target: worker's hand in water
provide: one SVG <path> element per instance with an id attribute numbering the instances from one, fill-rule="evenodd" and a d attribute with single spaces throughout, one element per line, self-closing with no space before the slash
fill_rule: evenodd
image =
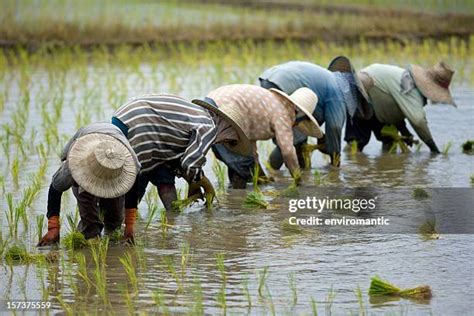
<path id="1" fill-rule="evenodd" d="M 335 167 L 340 167 L 340 160 L 341 156 L 340 153 L 332 153 L 331 158 L 331 165 Z"/>
<path id="2" fill-rule="evenodd" d="M 54 244 L 59 243 L 60 239 L 60 229 L 59 216 L 51 216 L 48 220 L 48 230 L 47 232 L 42 238 L 37 245 L 38 247 L 50 245 Z"/>
<path id="3" fill-rule="evenodd" d="M 207 177 L 203 176 L 199 181 L 193 182 L 189 184 L 188 194 L 188 198 L 195 197 L 197 197 L 204 200 L 205 199 L 209 202 L 207 203 L 212 203 L 213 200 L 215 196 L 215 191 L 211 183 Z"/>
<path id="4" fill-rule="evenodd" d="M 275 181 L 273 177 L 265 175 L 260 175 L 262 176 L 259 176 L 258 180 L 258 184 L 269 184 L 267 183 L 273 182 Z"/>
<path id="5" fill-rule="evenodd" d="M 134 244 L 134 226 L 136 221 L 137 215 L 137 209 L 135 208 L 125 209 L 125 228 L 123 238 L 123 242 L 129 244 Z"/>
<path id="6" fill-rule="evenodd" d="M 404 136 L 403 139 L 403 141 L 410 147 L 414 146 L 412 145 L 418 142 L 417 141 L 413 139 L 415 138 L 412 136 Z"/>

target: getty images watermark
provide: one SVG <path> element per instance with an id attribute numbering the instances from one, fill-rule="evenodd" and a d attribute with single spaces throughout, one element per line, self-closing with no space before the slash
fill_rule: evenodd
<path id="1" fill-rule="evenodd" d="M 295 216 L 288 217 L 289 225 L 312 226 L 385 226 L 390 225 L 390 219 L 383 216 L 373 217 L 357 217 L 358 213 L 363 212 L 369 212 L 375 210 L 377 206 L 377 201 L 378 197 L 374 197 L 369 199 L 365 198 L 328 198 L 330 197 L 319 198 L 314 196 L 303 199 L 289 199 L 288 211 Z M 328 215 L 323 212 L 333 212 L 329 215 L 334 215 L 339 211 L 342 215 L 344 211 L 349 211 L 353 212 L 352 216 L 341 216 L 333 217 L 321 216 Z M 301 217 L 297 217 L 295 213 L 302 211 L 315 213 L 315 215 Z"/>

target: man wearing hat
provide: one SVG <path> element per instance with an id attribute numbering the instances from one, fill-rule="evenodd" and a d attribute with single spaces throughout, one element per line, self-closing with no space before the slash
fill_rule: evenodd
<path id="1" fill-rule="evenodd" d="M 374 116 L 367 120 L 357 118 L 351 122 L 347 122 L 345 140 L 349 142 L 356 140 L 360 151 L 369 141 L 372 133 L 385 144 L 391 141 L 383 138 L 381 134 L 382 127 L 386 124 L 393 124 L 398 128 L 407 144 L 411 146 L 414 138 L 405 125 L 405 118 L 408 120 L 420 138 L 430 149 L 432 153 L 439 153 L 439 149 L 435 143 L 429 129 L 424 109 L 428 99 L 435 103 L 444 103 L 456 106 L 449 90 L 449 86 L 454 72 L 444 62 L 440 62 L 428 70 L 416 65 L 411 65 L 408 70 L 396 66 L 383 64 L 373 64 L 361 70 L 358 75 L 369 95 L 374 112 Z"/>
<path id="2" fill-rule="evenodd" d="M 237 122 L 217 109 L 192 103 L 178 96 L 161 94 L 155 95 L 146 95 L 133 99 L 125 104 L 116 111 L 112 119 L 112 123 L 119 127 L 128 139 L 141 164 L 142 168 L 135 184 L 126 197 L 125 205 L 127 213 L 136 213 L 138 203 L 143 196 L 149 181 L 157 186 L 158 192 L 167 211 L 173 208 L 172 204 L 177 198 L 174 182 L 176 176 L 182 176 L 189 184 L 188 196 L 193 196 L 197 194 L 214 195 L 214 189 L 202 169 L 206 161 L 205 156 L 213 143 L 229 143 L 229 148 L 243 154 L 251 153 L 250 143 Z"/>
<path id="3" fill-rule="evenodd" d="M 313 114 L 319 124 L 325 124 L 325 137 L 319 141 L 321 151 L 330 155 L 332 165 L 339 166 L 340 162 L 341 140 L 342 129 L 348 115 L 350 119 L 357 117 L 367 118 L 371 116 L 371 108 L 368 103 L 368 97 L 362 84 L 356 75 L 355 69 L 348 58 L 344 56 L 339 56 L 332 61 L 327 69 L 309 62 L 297 61 L 292 61 L 269 68 L 259 77 L 261 86 L 268 89 L 273 88 L 290 94 L 302 87 L 306 87 L 312 90 L 317 96 L 317 105 Z M 270 155 L 270 163 L 273 168 L 279 169 L 282 163 L 281 151 L 278 146 Z M 295 135 L 294 144 L 298 151 L 302 152 L 307 140 L 307 136 L 296 131 Z"/>
<path id="4" fill-rule="evenodd" d="M 62 165 L 53 176 L 48 195 L 47 215 L 48 219 L 48 231 L 39 242 L 38 247 L 58 243 L 60 239 L 60 210 L 62 193 L 72 187 L 73 194 L 76 198 L 81 219 L 78 229 L 83 233 L 86 239 L 94 238 L 100 235 L 105 225 L 105 233 L 110 233 L 121 227 L 124 217 L 124 196 L 134 184 L 140 165 L 136 156 L 120 129 L 109 123 L 94 123 L 79 129 L 64 148 L 61 157 Z M 133 224 L 127 214 L 125 221 L 126 225 L 124 235 L 126 239 L 133 238 Z M 101 209 L 103 213 L 103 223 L 100 214 Z"/>
<path id="5" fill-rule="evenodd" d="M 234 84 L 221 87 L 209 93 L 205 100 L 193 100 L 194 103 L 210 108 L 216 106 L 223 113 L 237 122 L 252 143 L 252 154 L 246 156 L 235 153 L 229 146 L 217 144 L 212 147 L 217 158 L 225 163 L 228 167 L 229 179 L 234 188 L 245 188 L 247 182 L 252 180 L 251 174 L 258 159 L 256 141 L 274 138 L 281 149 L 283 159 L 292 176 L 297 179 L 299 178 L 299 167 L 295 149 L 293 145 L 293 128 L 296 124 L 296 118 L 307 118 L 302 124 L 296 127 L 316 137 L 322 139 L 323 135 L 316 120 L 312 115 L 317 102 L 317 95 L 308 88 L 301 88 L 288 95 L 280 90 L 272 89 L 268 90 L 255 85 L 243 84 Z M 259 168 L 262 176 L 263 171 Z"/>

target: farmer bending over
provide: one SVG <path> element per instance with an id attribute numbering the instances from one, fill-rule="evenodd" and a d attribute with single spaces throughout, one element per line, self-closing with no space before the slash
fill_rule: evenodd
<path id="1" fill-rule="evenodd" d="M 348 114 L 350 119 L 357 117 L 371 117 L 371 109 L 367 102 L 368 96 L 359 80 L 349 58 L 342 56 L 338 56 L 330 64 L 328 70 L 320 66 L 308 62 L 292 61 L 269 68 L 259 77 L 260 85 L 267 89 L 274 88 L 290 94 L 302 87 L 306 87 L 312 90 L 318 97 L 313 115 L 320 125 L 325 124 L 325 137 L 319 140 L 319 149 L 324 153 L 330 155 L 332 165 L 340 166 L 341 139 L 342 130 Z M 303 157 L 304 149 L 307 140 L 307 136 L 295 130 L 293 142 L 299 157 Z M 281 148 L 277 146 L 271 154 L 269 161 L 272 168 L 279 169 L 282 164 Z M 303 167 L 303 159 L 299 159 L 300 165 Z"/>
<path id="2" fill-rule="evenodd" d="M 406 117 L 420 138 L 430 149 L 432 153 L 439 153 L 439 150 L 432 137 L 425 114 L 424 107 L 429 99 L 434 103 L 444 103 L 456 106 L 450 93 L 449 87 L 454 71 L 448 68 L 444 63 L 440 62 L 428 70 L 416 65 L 412 65 L 407 69 L 385 64 L 373 64 L 359 71 L 358 75 L 368 93 L 375 114 L 368 120 L 356 118 L 351 122 L 347 121 L 345 138 L 346 142 L 356 141 L 360 151 L 368 143 L 373 132 L 377 139 L 384 143 L 384 148 L 388 147 L 392 140 L 385 138 L 381 135 L 381 130 L 385 124 L 394 124 L 401 133 L 403 139 L 409 146 L 413 146 L 413 136 L 405 126 Z"/>
<path id="3" fill-rule="evenodd" d="M 76 198 L 81 219 L 78 228 L 87 240 L 101 235 L 102 230 L 105 225 L 105 233 L 109 234 L 121 227 L 124 217 L 124 195 L 133 185 L 140 166 L 136 156 L 120 129 L 109 123 L 96 123 L 80 128 L 64 148 L 61 157 L 62 165 L 53 176 L 48 195 L 47 215 L 48 219 L 48 231 L 39 242 L 38 247 L 58 243 L 60 239 L 60 210 L 62 193 L 72 187 L 73 194 Z M 133 234 L 133 226 L 128 225 L 131 219 L 127 217 L 124 237 L 128 240 Z M 100 214 L 102 209 L 104 222 L 102 222 Z"/>
<path id="4" fill-rule="evenodd" d="M 213 103 L 228 117 L 232 118 L 240 126 L 251 141 L 253 154 L 247 156 L 236 154 L 225 145 L 217 144 L 212 147 L 216 157 L 228 166 L 229 179 L 234 188 L 245 188 L 247 182 L 252 181 L 252 172 L 256 163 L 258 164 L 258 156 L 256 144 L 256 140 L 267 140 L 275 137 L 278 145 L 281 149 L 284 162 L 293 177 L 298 179 L 299 173 L 298 159 L 293 144 L 293 128 L 296 124 L 297 119 L 307 118 L 297 127 L 318 138 L 324 137 L 312 113 L 317 103 L 317 97 L 311 90 L 306 88 L 298 89 L 290 96 L 281 91 L 274 89 L 268 90 L 255 85 L 241 84 L 234 84 L 221 87 L 209 93 L 205 101 L 199 100 L 193 100 L 194 103 L 210 107 Z M 264 177 L 263 170 L 259 168 L 262 177 Z"/>
<path id="5" fill-rule="evenodd" d="M 188 197 L 204 194 L 213 197 L 214 190 L 209 180 L 204 174 L 202 168 L 206 161 L 205 156 L 213 143 L 227 142 L 235 144 L 245 153 L 250 152 L 249 141 L 238 125 L 214 107 L 204 107 L 192 103 L 180 97 L 172 95 L 146 95 L 131 100 L 116 111 L 112 119 L 112 123 L 119 127 L 128 139 L 141 164 L 142 168 L 135 184 L 126 197 L 126 213 L 136 213 L 138 203 L 142 198 L 149 182 L 153 183 L 157 188 L 163 204 L 168 211 L 172 209 L 172 202 L 177 200 L 175 184 L 175 176 L 183 176 L 189 184 Z"/>

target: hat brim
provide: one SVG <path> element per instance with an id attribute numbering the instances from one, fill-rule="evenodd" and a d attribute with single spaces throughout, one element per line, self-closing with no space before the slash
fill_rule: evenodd
<path id="1" fill-rule="evenodd" d="M 282 91 L 274 88 L 270 88 L 269 90 L 280 95 L 288 100 L 293 104 L 302 112 L 306 115 L 313 124 L 311 129 L 307 130 L 306 135 L 318 138 L 322 138 L 324 135 L 319 125 L 319 124 L 312 114 L 305 108 L 293 100 L 289 95 Z"/>
<path id="2" fill-rule="evenodd" d="M 428 70 L 420 66 L 413 64 L 409 66 L 409 70 L 414 80 L 417 87 L 423 95 L 434 103 L 440 103 L 449 104 L 457 107 L 448 88 L 444 88 L 435 83 L 432 78 Z"/>
<path id="3" fill-rule="evenodd" d="M 370 104 L 370 98 L 365 88 L 357 74 L 356 70 L 353 66 L 350 60 L 345 56 L 337 56 L 329 64 L 328 68 L 331 72 L 335 72 L 352 73 L 358 90 L 362 96 L 364 101 L 358 109 L 363 119 L 367 119 L 371 118 L 373 114 L 373 110 Z"/>
<path id="4" fill-rule="evenodd" d="M 240 126 L 235 121 L 235 120 L 225 113 L 218 108 L 207 102 L 203 100 L 199 99 L 193 99 L 192 103 L 199 105 L 207 110 L 212 112 L 221 117 L 229 123 L 234 129 L 239 139 L 235 145 L 226 142 L 223 145 L 233 152 L 240 155 L 247 156 L 253 156 L 253 148 L 251 143 L 249 139 Z"/>
<path id="5" fill-rule="evenodd" d="M 130 152 L 128 148 L 119 140 L 110 135 L 98 133 L 91 133 L 80 137 L 75 140 L 70 149 L 67 156 L 67 163 L 73 179 L 79 186 L 89 193 L 100 198 L 116 198 L 125 194 L 131 189 L 135 182 L 139 171 L 137 166 L 133 157 L 134 153 Z M 111 178 L 102 178 L 97 176 L 92 170 L 87 158 L 92 153 L 95 148 L 105 141 L 111 141 L 116 142 L 122 146 L 124 163 L 121 172 L 118 176 Z"/>

